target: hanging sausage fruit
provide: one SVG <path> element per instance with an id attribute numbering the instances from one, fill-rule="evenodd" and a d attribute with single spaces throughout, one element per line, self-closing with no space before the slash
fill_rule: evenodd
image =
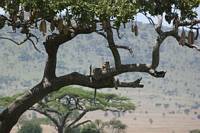
<path id="1" fill-rule="evenodd" d="M 134 26 L 133 23 L 131 28 L 132 32 L 134 32 L 136 37 L 137 35 L 138 37 L 138 29 L 137 22 L 135 22 Z"/>
<path id="2" fill-rule="evenodd" d="M 183 46 L 185 43 L 185 32 L 184 28 L 182 28 L 182 32 L 180 37 L 179 44 Z"/>
<path id="3" fill-rule="evenodd" d="M 188 44 L 192 45 L 193 43 L 194 45 L 194 33 L 191 29 L 188 34 Z"/>
<path id="4" fill-rule="evenodd" d="M 0 16 L 0 29 L 2 29 L 5 25 L 5 18 L 2 16 Z"/>
<path id="5" fill-rule="evenodd" d="M 52 33 L 55 29 L 55 23 L 53 19 L 50 24 L 50 29 Z"/>
<path id="6" fill-rule="evenodd" d="M 46 21 L 44 20 L 42 20 L 40 24 L 39 29 L 43 34 L 45 37 L 45 34 L 47 31 Z"/>
<path id="7" fill-rule="evenodd" d="M 61 19 L 58 19 L 58 24 L 57 28 L 60 33 L 62 33 L 64 28 L 63 19 L 59 18 Z"/>

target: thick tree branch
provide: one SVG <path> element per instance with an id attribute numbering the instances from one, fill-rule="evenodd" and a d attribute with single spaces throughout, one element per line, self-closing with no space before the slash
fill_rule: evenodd
<path id="1" fill-rule="evenodd" d="M 123 69 L 119 69 L 122 71 L 111 72 L 106 74 L 99 75 L 101 76 L 101 79 L 91 82 L 90 77 L 91 76 L 84 75 L 76 72 L 62 76 L 57 78 L 55 82 L 56 86 L 63 87 L 69 85 L 70 82 L 72 86 L 73 85 L 79 85 L 92 88 L 99 88 L 97 89 L 104 88 L 114 88 L 116 86 L 115 81 L 113 78 L 113 76 L 123 73 L 122 70 Z M 132 87 L 130 88 L 142 87 L 142 86 L 139 81 L 141 80 L 136 80 L 136 81 L 128 83 L 123 82 L 119 82 L 117 85 L 117 86 L 122 87 Z"/>
<path id="2" fill-rule="evenodd" d="M 6 108 L 0 115 L 0 132 L 5 133 L 9 133 L 12 128 L 17 122 L 22 113 L 23 113 L 27 110 L 33 105 L 40 100 L 49 93 L 50 93 L 52 89 L 45 88 L 44 90 L 42 83 L 42 82 L 40 83 L 34 87 L 29 91 L 22 96 L 17 99 Z"/>
<path id="3" fill-rule="evenodd" d="M 6 109 L 0 114 L 0 122 L 1 120 L 0 127 L 0 132 L 8 133 L 11 129 L 16 123 L 21 114 L 24 112 L 37 102 L 39 101 L 49 93 L 58 89 L 60 88 L 54 84 L 56 77 L 55 73 L 56 65 L 56 59 L 58 47 L 65 42 L 68 41 L 74 37 L 75 35 L 83 33 L 91 33 L 93 29 L 89 30 L 88 31 L 88 27 L 85 28 L 87 29 L 82 28 L 78 28 L 74 30 L 75 34 L 66 35 L 60 34 L 54 34 L 50 36 L 48 36 L 46 42 L 44 42 L 44 44 L 48 57 L 46 64 L 42 81 L 40 83 L 30 90 L 30 92 L 21 97 L 14 102 Z"/>
<path id="4" fill-rule="evenodd" d="M 120 67 L 121 63 L 120 55 L 116 47 L 115 48 L 115 43 L 114 41 L 112 27 L 110 21 L 104 21 L 102 22 L 103 28 L 105 31 L 107 35 L 107 41 L 110 49 L 113 55 L 115 64 L 115 68 L 118 69 Z"/>
<path id="5" fill-rule="evenodd" d="M 178 42 L 180 42 L 181 38 L 178 34 L 179 33 L 175 30 L 172 30 L 164 32 L 164 34 L 165 38 L 170 36 L 174 37 L 177 41 Z M 200 51 L 200 47 L 194 44 L 190 44 L 186 42 L 184 42 L 183 46 L 188 46 L 186 47 L 197 49 L 195 50 Z"/>

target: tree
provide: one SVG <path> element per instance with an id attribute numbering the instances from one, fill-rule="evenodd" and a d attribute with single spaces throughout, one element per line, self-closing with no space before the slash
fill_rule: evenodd
<path id="1" fill-rule="evenodd" d="M 109 124 L 111 127 L 113 131 L 112 132 L 120 133 L 124 133 L 126 128 L 128 127 L 119 120 L 113 119 L 111 120 L 110 120 Z"/>
<path id="2" fill-rule="evenodd" d="M 14 32 L 18 32 L 20 28 L 20 33 L 26 35 L 26 38 L 21 42 L 16 42 L 16 41 L 6 37 L 0 37 L 2 39 L 7 39 L 18 45 L 21 45 L 28 41 L 30 42 L 37 51 L 41 51 L 37 47 L 33 39 L 38 40 L 38 35 L 33 35 L 32 30 L 37 28 L 39 23 L 39 30 L 44 36 L 45 40 L 43 43 L 45 51 L 48 55 L 44 72 L 41 82 L 40 82 L 22 96 L 16 99 L 16 101 L 9 105 L 0 115 L 0 132 L 8 133 L 16 123 L 18 119 L 24 112 L 51 92 L 56 91 L 65 86 L 72 85 L 79 85 L 94 88 L 95 90 L 102 88 L 133 87 L 144 87 L 140 84 L 141 78 L 132 82 L 123 82 L 114 79 L 114 77 L 123 73 L 132 72 L 138 72 L 147 73 L 157 78 L 164 78 L 166 71 L 156 71 L 159 64 L 159 50 L 162 43 L 167 37 L 172 36 L 183 46 L 200 51 L 199 47 L 195 43 L 195 39 L 197 39 L 199 29 L 197 26 L 200 22 L 197 18 L 197 14 L 194 9 L 198 7 L 200 3 L 200 0 L 163 0 L 134 0 L 101 0 L 97 1 L 87 0 L 81 0 L 77 1 L 71 0 L 45 0 L 47 1 L 36 0 L 32 1 L 28 0 L 2 0 L 0 5 L 7 13 L 7 15 L 0 15 L 0 28 L 2 28 L 6 25 L 11 26 Z M 114 60 L 115 67 L 109 68 L 109 62 L 106 62 L 102 69 L 89 67 L 91 71 L 90 75 L 86 75 L 76 72 L 57 77 L 55 72 L 56 68 L 57 53 L 59 46 L 81 34 L 89 34 L 95 32 L 105 38 L 108 43 L 108 48 L 111 50 Z M 132 49 L 127 46 L 115 44 L 113 33 L 115 29 L 120 39 L 120 28 L 122 24 L 126 27 L 126 24 L 133 20 L 137 13 L 142 13 L 149 19 L 150 23 L 154 26 L 157 33 L 157 37 L 155 46 L 152 52 L 152 64 L 122 64 L 118 50 L 121 49 L 127 50 L 132 54 Z M 162 21 L 167 21 L 168 23 L 172 23 L 173 27 L 171 30 L 164 30 L 162 27 Z M 132 30 L 137 36 L 138 30 L 137 25 L 133 25 Z M 183 27 L 191 29 L 187 37 Z M 154 23 L 152 17 L 158 16 L 158 24 Z M 50 25 L 51 32 L 47 32 L 47 25 Z M 183 28 L 181 34 L 178 32 L 181 27 Z M 194 37 L 194 29 L 198 33 Z M 28 12 L 29 16 L 23 15 Z"/>
<path id="3" fill-rule="evenodd" d="M 123 112 L 128 111 L 136 109 L 135 108 L 134 104 L 129 99 L 125 97 L 121 97 L 114 94 L 98 93 L 96 97 L 95 103 L 94 104 L 93 92 L 81 89 L 82 88 L 68 87 L 64 87 L 58 91 L 48 95 L 42 100 L 29 109 L 35 111 L 44 115 L 54 124 L 56 128 L 59 133 L 64 133 L 64 131 L 69 131 L 89 122 L 91 122 L 91 120 L 87 120 L 80 122 L 79 121 L 89 112 L 100 110 L 105 111 Z M 4 97 L 0 98 L 0 104 L 1 106 L 5 106 L 11 102 L 15 100 L 16 99 L 7 100 L 5 100 L 10 98 L 8 97 Z"/>
<path id="4" fill-rule="evenodd" d="M 42 133 L 42 129 L 39 124 L 38 124 L 34 122 L 29 121 L 29 122 L 24 123 L 21 128 L 18 132 L 19 133 Z"/>

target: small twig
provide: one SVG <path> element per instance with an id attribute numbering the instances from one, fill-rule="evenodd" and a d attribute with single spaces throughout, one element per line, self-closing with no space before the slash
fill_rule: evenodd
<path id="1" fill-rule="evenodd" d="M 35 35 L 31 33 L 29 33 L 29 36 L 35 38 L 36 39 L 36 43 L 40 42 L 39 41 L 39 38 Z"/>
<path id="2" fill-rule="evenodd" d="M 116 29 L 117 35 L 120 40 L 122 37 L 121 35 L 120 37 L 120 34 L 119 29 Z"/>
<path id="3" fill-rule="evenodd" d="M 200 47 L 196 45 L 192 44 L 194 45 L 191 45 L 187 43 L 185 43 L 185 47 L 186 45 L 187 47 L 197 49 L 195 50 L 200 51 Z"/>
<path id="4" fill-rule="evenodd" d="M 153 24 L 151 25 L 155 26 L 155 24 L 151 17 L 148 17 L 145 13 L 141 12 L 148 20 L 150 24 Z"/>
<path id="5" fill-rule="evenodd" d="M 107 36 L 102 32 L 96 31 L 96 33 L 102 36 L 107 39 Z"/>
<path id="6" fill-rule="evenodd" d="M 113 47 L 114 47 L 122 49 L 128 50 L 132 56 L 134 56 L 132 48 L 128 47 L 129 46 L 117 45 L 115 45 L 110 47 Z M 107 46 L 109 47 L 111 46 Z"/>
<path id="7" fill-rule="evenodd" d="M 72 127 L 72 128 L 76 128 L 86 123 L 91 122 L 93 122 L 91 120 L 87 120 L 82 122 L 81 122 Z"/>
<path id="8" fill-rule="evenodd" d="M 196 30 L 196 33 L 195 40 L 197 40 L 199 35 L 199 31 L 200 27 L 190 27 L 190 29 L 192 29 Z"/>
<path id="9" fill-rule="evenodd" d="M 28 39 L 32 44 L 35 50 L 41 53 L 41 51 L 37 48 L 35 43 L 34 43 L 32 39 L 28 38 Z"/>
<path id="10" fill-rule="evenodd" d="M 94 91 L 94 104 L 96 104 L 96 100 L 97 88 L 95 88 Z"/>
<path id="11" fill-rule="evenodd" d="M 13 40 L 13 39 L 5 37 L 0 37 L 0 39 L 3 39 L 8 40 L 16 44 L 17 45 L 21 45 L 21 43 L 17 43 L 19 42 Z"/>
<path id="12" fill-rule="evenodd" d="M 25 42 L 29 40 L 33 45 L 36 50 L 37 51 L 41 53 L 41 52 L 36 46 L 32 39 L 29 37 L 32 37 L 28 35 L 25 39 L 21 42 L 20 43 L 10 38 L 4 37 L 0 37 L 0 39 L 3 39 L 8 40 L 16 44 L 17 45 L 21 45 L 25 43 Z M 37 41 L 38 41 L 38 40 L 37 39 Z"/>

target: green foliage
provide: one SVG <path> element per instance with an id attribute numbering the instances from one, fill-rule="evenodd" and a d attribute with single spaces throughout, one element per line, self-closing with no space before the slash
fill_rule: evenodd
<path id="1" fill-rule="evenodd" d="M 23 94 L 21 93 L 17 94 L 16 94 L 12 96 L 0 97 L 0 106 L 6 107 L 7 106 L 14 101 Z"/>
<path id="2" fill-rule="evenodd" d="M 109 123 L 112 128 L 114 129 L 125 130 L 127 126 L 120 121 L 121 120 L 112 119 Z"/>
<path id="3" fill-rule="evenodd" d="M 61 112 L 65 112 L 70 110 L 70 109 L 75 107 L 71 104 L 70 105 L 68 104 L 61 103 L 61 99 L 65 99 L 67 97 L 72 97 L 79 100 L 81 103 L 82 104 L 84 105 L 85 109 L 92 110 L 106 110 L 110 108 L 114 108 L 114 109 L 123 111 L 130 110 L 134 110 L 135 108 L 134 104 L 133 104 L 129 98 L 125 97 L 119 96 L 115 94 L 97 93 L 95 107 L 94 104 L 94 95 L 93 91 L 83 90 L 85 89 L 74 87 L 65 87 L 63 88 L 62 88 L 58 91 L 52 93 L 48 95 L 48 102 L 47 100 L 46 106 L 41 102 L 39 102 L 43 108 L 48 107 L 55 109 Z M 12 96 L 1 97 L 0 100 L 0 106 L 6 107 L 7 106 L 14 101 L 23 94 L 21 92 L 20 94 L 16 94 Z"/>
<path id="4" fill-rule="evenodd" d="M 105 131 L 105 129 L 112 129 L 113 132 L 115 133 L 115 132 L 117 133 L 124 132 L 127 127 L 127 126 L 120 121 L 121 120 L 113 119 L 109 121 L 105 122 L 104 122 L 98 119 L 96 120 L 94 121 L 96 122 L 92 122 L 88 124 L 82 126 L 80 131 L 82 131 L 79 133 L 104 133 Z"/>
<path id="5" fill-rule="evenodd" d="M 72 129 L 70 128 L 66 128 L 64 132 L 67 133 L 80 133 L 80 129 L 81 130 L 78 126 L 78 128 L 72 128 Z"/>
<path id="6" fill-rule="evenodd" d="M 49 124 L 50 119 L 52 118 L 56 121 L 60 122 L 61 118 L 67 114 L 69 113 L 69 116 L 66 117 L 67 120 L 62 119 L 65 121 L 76 121 L 76 123 L 85 115 L 84 113 L 82 117 L 80 113 L 87 112 L 98 110 L 107 111 L 107 110 L 114 111 L 123 111 L 134 110 L 135 108 L 134 104 L 133 104 L 129 98 L 119 96 L 115 94 L 97 93 L 95 103 L 94 102 L 94 93 L 93 91 L 89 91 L 82 88 L 72 87 L 68 86 L 70 87 L 64 87 L 57 91 L 52 93 L 47 96 L 42 100 L 35 105 L 34 108 L 41 111 L 46 113 L 49 119 L 39 119 L 37 118 L 32 120 L 32 123 L 44 124 Z M 17 97 L 23 95 L 21 94 L 17 94 L 11 97 L 4 97 L 0 98 L 0 105 L 5 106 L 17 99 Z M 88 131 L 93 132 L 98 132 L 102 129 L 100 128 L 106 126 L 100 124 L 101 122 L 100 121 L 96 121 L 98 128 L 97 127 L 93 125 L 87 125 L 83 131 L 84 132 Z M 52 109 L 55 114 L 52 115 Z M 97 128 L 98 130 L 99 131 L 93 130 Z M 76 120 L 76 119 L 80 117 L 80 119 Z M 91 127 L 91 129 L 87 128 Z M 78 132 L 78 130 L 75 131 Z M 25 123 L 27 122 L 22 122 Z"/>
<path id="7" fill-rule="evenodd" d="M 47 118 L 35 118 L 31 120 L 31 122 L 36 123 L 38 123 L 40 126 L 41 124 L 48 125 L 53 123 Z"/>
<path id="8" fill-rule="evenodd" d="M 194 129 L 196 130 L 191 130 L 190 133 L 200 133 L 200 129 Z"/>
<path id="9" fill-rule="evenodd" d="M 122 22 L 127 22 L 128 19 L 132 19 L 134 17 L 132 16 L 136 14 L 136 4 L 133 2 L 128 1 L 130 0 L 119 0 L 115 1 L 107 0 L 100 0 L 96 1 L 92 0 L 60 0 L 44 0 L 46 1 L 36 0 L 32 1 L 28 0 L 18 0 L 14 1 L 3 1 L 1 5 L 0 6 L 10 14 L 14 16 L 18 14 L 20 14 L 21 10 L 20 11 L 21 8 L 28 12 L 31 12 L 31 14 L 34 14 L 34 20 L 36 20 L 40 18 L 44 18 L 50 22 L 60 13 L 63 11 L 66 11 L 65 14 L 62 14 L 63 18 L 66 22 L 71 19 L 75 20 L 82 23 L 86 23 L 93 22 L 97 17 L 106 20 L 104 19 L 108 19 L 111 17 L 115 17 L 118 24 Z"/>
<path id="10" fill-rule="evenodd" d="M 80 133 L 100 133 L 100 131 L 99 131 L 94 123 L 91 123 L 84 125 L 82 128 Z"/>
<path id="11" fill-rule="evenodd" d="M 31 1 L 29 0 L 2 0 L 0 6 L 11 15 L 10 18 L 21 15 L 21 9 L 31 13 L 32 22 L 36 21 L 42 18 L 50 22 L 56 18 L 62 11 L 66 11 L 62 15 L 62 19 L 67 22 L 71 20 L 75 20 L 78 24 L 82 25 L 86 23 L 93 23 L 99 19 L 102 21 L 112 19 L 116 27 L 119 27 L 122 23 L 126 23 L 133 19 L 138 12 L 149 13 L 153 16 L 160 14 L 166 13 L 168 17 L 167 21 L 169 21 L 169 17 L 171 17 L 179 11 L 182 11 L 179 17 L 183 20 L 190 19 L 194 19 L 197 15 L 194 9 L 198 7 L 200 3 L 200 0 L 95 0 L 42 0 L 44 1 L 38 0 Z M 24 21 L 22 16 L 18 18 L 20 21 Z"/>
<path id="12" fill-rule="evenodd" d="M 95 105 L 93 104 L 94 102 L 94 92 L 92 91 L 85 90 L 81 88 L 71 87 L 66 87 L 62 88 L 58 91 L 53 93 L 48 96 L 48 100 L 49 102 L 47 103 L 49 107 L 56 108 L 57 110 L 65 112 L 67 108 L 68 109 L 73 108 L 73 105 L 70 104 L 69 106 L 66 104 L 60 104 L 60 100 L 66 98 L 66 97 L 69 98 L 70 97 L 78 99 L 81 104 L 84 105 L 85 109 L 92 110 L 105 110 L 110 108 L 114 108 L 114 109 L 123 111 L 130 110 L 134 110 L 135 108 L 134 104 L 132 103 L 130 99 L 126 97 L 122 97 L 115 94 L 97 93 L 96 98 Z"/>
<path id="13" fill-rule="evenodd" d="M 42 133 L 42 129 L 39 124 L 35 122 L 30 121 L 25 123 L 24 122 L 24 126 L 23 124 L 21 128 L 18 132 L 19 133 Z"/>
<path id="14" fill-rule="evenodd" d="M 175 16 L 178 15 L 179 10 L 180 12 L 179 18 L 182 20 L 190 19 L 191 20 L 197 17 L 197 13 L 194 9 L 198 7 L 200 3 L 200 1 L 198 0 L 147 0 L 137 0 L 138 6 L 141 12 L 148 13 L 152 15 L 153 16 L 157 15 L 161 15 L 164 13 L 166 13 L 165 18 L 168 23 L 170 23 L 172 19 L 174 19 Z"/>

